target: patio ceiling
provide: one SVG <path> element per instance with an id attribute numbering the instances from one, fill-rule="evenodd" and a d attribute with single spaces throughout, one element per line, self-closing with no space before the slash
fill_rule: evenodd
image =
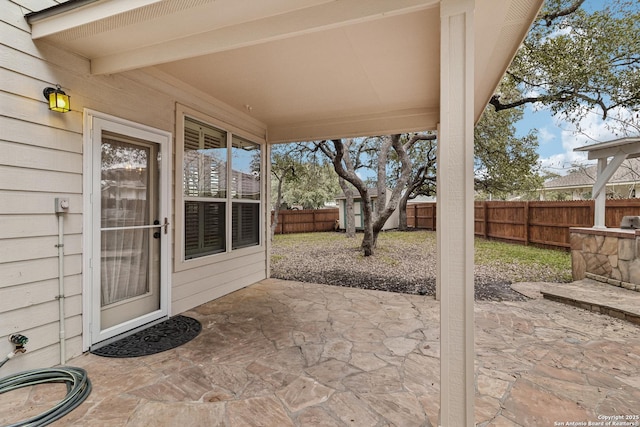
<path id="1" fill-rule="evenodd" d="M 176 84 L 186 84 L 245 112 L 267 126 L 270 143 L 435 129 L 440 117 L 440 0 L 138 0 L 134 2 L 72 0 L 64 4 L 29 16 L 34 39 L 44 39 L 90 59 L 93 74 L 111 74 L 137 69 L 148 70 Z M 476 4 L 475 72 L 474 116 L 478 119 L 538 10 L 542 0 L 493 0 Z"/>

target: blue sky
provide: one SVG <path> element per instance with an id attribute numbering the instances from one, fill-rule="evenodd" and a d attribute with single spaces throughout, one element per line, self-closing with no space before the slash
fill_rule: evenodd
<path id="1" fill-rule="evenodd" d="M 588 164 L 585 153 L 576 153 L 572 149 L 595 143 L 612 140 L 620 137 L 607 127 L 597 112 L 590 113 L 580 121 L 581 132 L 577 131 L 575 125 L 552 115 L 549 110 L 544 109 L 536 111 L 534 107 L 528 106 L 523 119 L 515 124 L 519 135 L 523 135 L 532 130 L 537 130 L 539 144 L 538 153 L 542 167 L 547 170 L 564 175 L 575 164 Z"/>
<path id="2" fill-rule="evenodd" d="M 572 163 L 587 163 L 585 155 L 581 153 L 573 153 L 574 148 L 599 142 L 615 139 L 620 137 L 607 128 L 606 124 L 602 122 L 600 115 L 596 112 L 589 113 L 580 123 L 581 132 L 576 132 L 576 126 L 551 115 L 550 110 L 537 110 L 532 106 L 527 106 L 524 118 L 515 125 L 519 134 L 523 135 L 536 128 L 538 132 L 540 162 L 545 169 L 555 173 L 566 174 Z M 607 0 L 587 0 L 585 7 L 589 9 L 600 9 Z M 623 111 L 618 113 L 623 117 L 627 113 Z"/>

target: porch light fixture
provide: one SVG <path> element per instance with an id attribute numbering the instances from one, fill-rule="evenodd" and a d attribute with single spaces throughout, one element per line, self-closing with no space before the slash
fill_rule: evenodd
<path id="1" fill-rule="evenodd" d="M 44 88 L 43 93 L 45 98 L 49 103 L 49 109 L 53 111 L 64 113 L 70 111 L 70 96 L 63 91 L 61 89 L 60 85 L 56 85 L 56 88 L 50 87 Z"/>

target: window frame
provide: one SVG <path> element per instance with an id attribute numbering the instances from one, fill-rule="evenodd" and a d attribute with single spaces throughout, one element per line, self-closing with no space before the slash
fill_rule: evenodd
<path id="1" fill-rule="evenodd" d="M 263 147 L 259 144 L 252 141 L 237 134 L 232 134 L 228 137 L 230 142 L 228 146 L 229 151 L 228 164 L 228 174 L 227 199 L 230 204 L 229 211 L 231 215 L 229 218 L 231 222 L 231 238 L 229 242 L 231 246 L 230 250 L 232 251 L 255 246 L 260 246 L 262 242 L 261 233 L 260 220 L 262 212 L 258 208 L 258 228 L 257 232 L 258 238 L 258 245 L 251 244 L 235 247 L 233 236 L 233 223 L 235 210 L 233 206 L 248 205 L 261 205 L 265 197 L 263 189 L 263 180 L 258 181 L 258 199 L 248 197 L 244 197 L 243 186 L 243 181 L 236 182 L 234 172 L 240 172 L 241 177 L 244 171 L 238 170 L 234 171 L 233 164 L 233 154 L 235 137 L 241 141 L 238 142 L 253 144 L 257 145 L 260 150 L 260 176 L 262 179 L 263 171 Z M 242 217 L 238 220 L 242 223 Z M 243 147 L 237 147 L 239 150 Z"/>
<path id="2" fill-rule="evenodd" d="M 174 271 L 181 271 L 228 260 L 241 256 L 266 252 L 265 230 L 267 226 L 265 218 L 265 204 L 268 196 L 264 180 L 266 169 L 266 155 L 267 151 L 266 140 L 252 133 L 177 103 L 176 114 L 175 191 L 175 202 Z M 192 197 L 184 195 L 184 170 L 185 122 L 187 117 L 220 130 L 226 133 L 227 162 L 226 167 L 226 198 Z M 186 258 L 185 239 L 185 205 L 186 201 L 194 201 L 205 202 L 212 201 L 225 203 L 225 250 L 218 252 L 192 258 Z M 235 136 L 259 146 L 261 158 L 260 163 L 260 198 L 256 200 L 234 198 L 232 194 L 232 141 Z M 258 230 L 258 244 L 233 249 L 232 223 L 233 219 L 233 203 L 254 203 L 259 205 Z"/>

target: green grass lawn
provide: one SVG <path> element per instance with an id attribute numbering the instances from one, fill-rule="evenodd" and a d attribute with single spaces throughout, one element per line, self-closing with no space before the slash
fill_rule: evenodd
<path id="1" fill-rule="evenodd" d="M 559 250 L 547 249 L 475 238 L 475 265 L 498 271 L 508 276 L 511 281 L 544 281 L 571 282 L 571 258 L 568 252 Z M 420 230 L 407 232 L 389 231 L 380 233 L 376 250 L 374 256 L 381 262 L 392 266 L 402 261 L 397 258 L 399 253 L 406 253 L 410 251 L 414 253 L 435 254 L 436 250 L 436 232 Z M 355 239 L 345 239 L 344 234 L 328 232 L 326 233 L 309 233 L 276 235 L 274 241 L 274 257 L 272 261 L 277 261 L 283 258 L 281 254 L 299 247 L 324 247 L 337 246 L 357 251 L 362 240 L 362 234 L 358 234 Z"/>
<path id="2" fill-rule="evenodd" d="M 544 249 L 532 246 L 527 246 L 516 244 L 475 238 L 475 263 L 479 265 L 488 265 L 493 263 L 509 261 L 525 265 L 536 266 L 544 266 L 559 270 L 569 270 L 570 274 L 571 264 L 571 258 L 569 252 L 552 249 Z"/>

